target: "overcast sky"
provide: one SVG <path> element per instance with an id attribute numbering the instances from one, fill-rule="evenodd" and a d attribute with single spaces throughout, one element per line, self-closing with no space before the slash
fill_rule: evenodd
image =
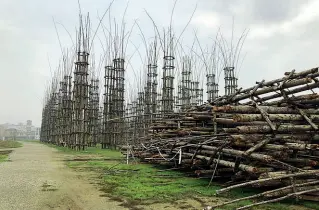
<path id="1" fill-rule="evenodd" d="M 173 18 L 173 24 L 177 31 L 181 31 L 188 21 L 197 3 L 197 10 L 188 28 L 182 38 L 192 40 L 194 36 L 193 30 L 197 30 L 198 36 L 203 46 L 210 45 L 219 27 L 226 36 L 231 34 L 233 18 L 235 22 L 235 35 L 239 35 L 246 29 L 250 30 L 243 49 L 243 54 L 246 54 L 239 76 L 239 86 L 251 86 L 256 81 L 282 76 L 283 72 L 294 69 L 301 70 L 318 66 L 318 56 L 315 50 L 319 44 L 319 11 L 319 1 L 315 0 L 215 0 L 178 0 Z M 13 123 L 24 122 L 29 119 L 39 126 L 41 122 L 42 101 L 47 82 L 50 78 L 49 59 L 53 69 L 57 67 L 61 54 L 60 48 L 52 18 L 58 23 L 62 23 L 69 32 L 75 37 L 74 32 L 78 22 L 78 7 L 77 0 L 57 0 L 53 1 L 43 0 L 0 0 L 0 38 L 1 42 L 0 61 L 0 123 Z M 130 27 L 134 20 L 138 20 L 146 36 L 152 36 L 153 30 L 151 22 L 143 10 L 146 9 L 159 27 L 168 26 L 174 0 L 131 0 L 128 7 L 128 11 L 125 19 Z M 97 14 L 101 16 L 111 1 L 105 0 L 81 0 L 82 12 L 89 12 L 92 20 L 92 29 L 98 25 Z M 112 16 L 121 17 L 127 4 L 127 0 L 116 0 L 111 11 Z M 66 31 L 61 25 L 57 24 L 58 31 L 63 46 L 70 46 L 71 41 Z M 139 42 L 136 35 L 132 42 Z M 133 87 L 137 82 L 131 81 Z"/>

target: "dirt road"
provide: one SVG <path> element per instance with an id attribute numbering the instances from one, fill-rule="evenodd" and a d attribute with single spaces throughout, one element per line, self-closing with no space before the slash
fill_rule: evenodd
<path id="1" fill-rule="evenodd" d="M 9 162 L 0 163 L 0 210 L 28 210 L 39 209 L 43 210 L 47 209 L 66 210 L 112 210 L 125 209 L 116 202 L 111 201 L 104 197 L 101 197 L 102 193 L 95 187 L 80 177 L 77 173 L 66 167 L 62 160 L 63 156 L 54 149 L 38 143 L 24 143 L 23 147 L 15 149 L 11 154 Z"/>

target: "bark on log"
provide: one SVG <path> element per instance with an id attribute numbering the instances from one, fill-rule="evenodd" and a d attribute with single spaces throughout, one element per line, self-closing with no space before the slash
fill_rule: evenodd
<path id="1" fill-rule="evenodd" d="M 306 101 L 318 100 L 319 96 L 317 93 L 313 93 L 315 94 L 307 94 L 299 96 L 294 96 L 289 98 L 289 101 L 293 101 L 295 102 L 302 103 Z M 287 99 L 283 99 L 279 100 L 270 102 L 264 103 L 265 106 L 278 106 L 283 104 L 287 104 Z"/>
<path id="2" fill-rule="evenodd" d="M 304 167 L 305 166 L 310 166 L 315 167 L 313 166 L 318 166 L 318 161 L 313 160 L 304 158 L 289 158 L 285 159 L 285 162 L 292 164 L 295 166 L 297 165 L 300 166 Z"/>
<path id="3" fill-rule="evenodd" d="M 278 86 L 269 86 L 271 87 L 266 87 L 262 89 L 260 89 L 251 94 L 250 92 L 240 95 L 238 95 L 234 97 L 229 101 L 233 102 L 237 102 L 251 97 L 252 96 L 257 96 L 275 91 L 280 90 L 281 88 Z M 300 79 L 292 80 L 283 84 L 282 87 L 283 90 L 284 89 L 294 87 L 306 84 L 312 82 L 312 79 L 310 78 L 302 78 Z M 229 103 L 228 101 L 227 103 Z"/>
<path id="4" fill-rule="evenodd" d="M 216 118 L 215 121 L 216 122 L 219 124 L 228 125 L 234 126 L 247 125 L 268 125 L 267 123 L 261 120 L 262 121 L 246 122 L 237 122 L 232 119 L 222 118 Z"/>
<path id="5" fill-rule="evenodd" d="M 223 128 L 224 132 L 229 133 L 238 133 L 238 129 L 236 128 Z"/>
<path id="6" fill-rule="evenodd" d="M 310 78 L 314 78 L 317 77 L 318 68 L 314 68 L 309 70 L 308 70 L 294 74 L 291 75 L 290 78 L 291 79 L 299 78 L 303 76 L 306 76 Z M 281 78 L 273 80 L 266 82 L 263 81 L 262 85 L 259 85 L 259 87 L 272 86 L 287 79 L 287 77 L 282 77 L 284 78 Z M 227 96 L 224 96 L 220 97 L 211 102 L 213 104 L 223 104 L 231 102 L 231 97 Z M 253 90 L 254 90 L 256 86 L 255 86 L 245 89 L 239 91 L 238 94 L 241 93 L 249 93 Z M 256 84 L 259 84 L 259 82 L 256 82 Z"/>
<path id="7" fill-rule="evenodd" d="M 257 183 L 264 182 L 281 179 L 293 177 L 302 177 L 312 175 L 319 175 L 319 170 L 312 170 L 310 171 L 302 172 L 291 174 L 275 177 L 251 181 L 235 185 L 225 188 L 216 191 L 217 195 L 218 194 L 228 191 L 232 189 L 233 189 L 250 185 Z"/>
<path id="8" fill-rule="evenodd" d="M 257 144 L 250 148 L 246 151 L 245 151 L 243 155 L 246 156 L 250 156 L 254 151 L 258 150 L 263 147 L 271 141 L 271 139 L 265 139 L 261 141 Z"/>
<path id="9" fill-rule="evenodd" d="M 269 114 L 268 117 L 271 121 L 305 121 L 304 117 L 302 115 L 294 114 Z M 233 117 L 234 122 L 243 122 L 262 121 L 263 119 L 263 118 L 261 114 L 235 114 Z M 309 118 L 310 120 L 315 121 L 319 121 L 319 115 L 310 115 Z"/>
<path id="10" fill-rule="evenodd" d="M 213 159 L 213 162 L 217 164 L 217 163 L 221 165 L 226 167 L 233 168 L 235 167 L 235 163 L 233 162 L 223 160 L 219 159 Z M 251 173 L 257 173 L 259 172 L 258 168 L 242 164 L 240 164 L 239 167 L 240 170 L 245 171 Z M 194 157 L 208 161 L 212 158 L 209 157 L 200 155 L 197 155 Z M 191 157 L 194 155 L 190 153 L 182 153 L 185 155 Z"/>
<path id="11" fill-rule="evenodd" d="M 250 196 L 237 199 L 222 203 L 217 205 L 211 206 L 209 207 L 213 209 L 223 206 L 238 202 L 245 200 L 256 199 L 254 198 L 265 197 L 276 197 L 276 193 L 282 195 L 281 191 L 288 190 L 292 189 L 293 186 L 291 185 L 286 187 L 285 187 L 268 191 L 265 191 L 265 192 Z M 296 187 L 300 187 L 312 185 L 317 184 L 319 183 L 319 181 L 314 181 L 305 183 L 299 184 L 297 184 Z"/>
<path id="12" fill-rule="evenodd" d="M 309 84 L 290 90 L 285 90 L 285 94 L 288 96 L 289 95 L 298 93 L 309 90 L 316 88 L 318 88 L 319 87 L 319 83 L 311 83 L 313 84 Z M 262 102 L 272 99 L 280 97 L 282 97 L 282 93 L 279 93 L 275 94 L 261 98 L 260 98 L 254 101 L 257 102 Z"/>
<path id="13" fill-rule="evenodd" d="M 282 124 L 278 126 L 277 131 L 283 133 L 298 133 L 302 132 L 311 131 L 313 130 L 312 126 L 308 125 L 298 125 L 286 124 Z M 272 129 L 268 126 L 264 125 L 266 126 L 238 126 L 237 128 L 239 133 L 245 133 L 249 134 L 256 133 L 271 133 L 272 131 Z"/>
<path id="14" fill-rule="evenodd" d="M 319 147 L 319 145 L 317 144 L 306 144 L 290 143 L 285 143 L 285 146 L 289 147 L 290 149 L 297 150 L 317 150 Z"/>
<path id="15" fill-rule="evenodd" d="M 250 157 L 257 160 L 268 162 L 273 160 L 272 156 L 268 155 L 265 155 L 257 153 L 250 153 L 250 154 L 245 156 L 245 152 L 243 151 L 231 149 L 222 148 L 224 149 L 221 149 L 221 152 L 235 156 L 242 157 Z M 216 153 L 213 151 L 217 151 L 220 149 L 217 147 L 202 145 L 201 148 L 206 150 L 199 150 L 198 153 L 210 154 L 211 155 Z M 187 146 L 190 146 L 195 147 L 199 145 L 195 145 L 191 144 Z"/>
<path id="16" fill-rule="evenodd" d="M 245 114 L 250 113 L 255 113 L 259 114 L 259 110 L 256 108 L 255 107 L 246 105 L 247 106 L 241 105 L 236 106 L 230 105 L 227 105 L 223 106 L 214 106 L 213 109 L 216 112 L 236 113 L 241 113 Z M 299 114 L 299 111 L 295 109 L 287 107 L 282 107 L 264 106 L 260 106 L 261 110 L 262 109 L 269 114 Z M 302 110 L 306 112 L 304 113 L 311 114 L 319 114 L 319 110 L 317 109 L 305 109 L 307 110 Z"/>
<path id="17" fill-rule="evenodd" d="M 275 142 L 276 141 L 287 141 L 287 142 L 291 140 L 292 141 L 318 141 L 319 139 L 319 135 L 315 134 L 277 134 L 274 136 L 267 134 L 266 135 L 260 134 L 232 134 L 231 137 L 235 140 L 247 142 L 245 141 L 253 141 L 251 142 L 259 141 L 266 138 L 273 138 Z"/>
<path id="18" fill-rule="evenodd" d="M 306 76 L 309 75 L 314 74 L 318 72 L 318 67 L 316 68 L 311 68 L 313 69 L 305 70 L 294 74 L 289 78 L 292 79 L 293 79 Z M 271 86 L 275 84 L 283 81 L 286 77 L 282 77 L 282 78 L 277 79 L 266 82 L 264 82 L 262 86 Z M 253 87 L 249 88 L 248 88 L 241 91 L 242 92 L 249 92 L 255 88 Z M 289 71 L 286 75 L 286 72 L 285 74 L 287 77 L 290 73 Z M 260 82 L 256 82 L 257 85 Z"/>
<path id="19" fill-rule="evenodd" d="M 248 205 L 238 208 L 237 209 L 237 210 L 241 210 L 249 208 L 256 206 L 265 204 L 270 203 L 277 202 L 288 198 L 293 197 L 304 194 L 312 192 L 316 192 L 319 191 L 319 188 L 313 188 L 315 189 L 311 189 L 303 191 L 291 193 L 279 198 L 274 199 L 270 200 L 264 201 L 261 202 Z"/>

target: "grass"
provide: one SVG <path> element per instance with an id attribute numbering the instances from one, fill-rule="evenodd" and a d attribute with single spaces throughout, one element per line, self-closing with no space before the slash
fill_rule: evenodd
<path id="1" fill-rule="evenodd" d="M 20 142 L 16 141 L 12 141 L 8 140 L 9 141 L 5 140 L 7 141 L 0 141 L 0 149 L 11 148 L 15 148 L 22 147 L 22 144 Z"/>
<path id="2" fill-rule="evenodd" d="M 201 199 L 205 198 L 211 203 L 213 198 L 216 201 L 226 200 L 249 196 L 258 192 L 254 189 L 245 188 L 233 190 L 221 197 L 216 197 L 215 193 L 220 187 L 218 183 L 213 183 L 211 187 L 207 187 L 209 180 L 186 177 L 184 172 L 169 170 L 162 170 L 165 168 L 148 164 L 137 163 L 125 164 L 125 160 L 119 151 L 111 150 L 103 150 L 99 148 L 88 148 L 87 151 L 75 151 L 67 148 L 52 146 L 62 152 L 79 156 L 89 154 L 93 157 L 96 156 L 103 157 L 103 160 L 98 160 L 93 158 L 86 161 L 69 161 L 67 164 L 70 168 L 81 169 L 100 172 L 102 176 L 101 190 L 105 193 L 105 196 L 113 198 L 115 200 L 124 200 L 132 206 L 137 205 L 146 205 L 152 203 L 174 202 L 178 200 L 187 198 L 194 199 L 205 202 Z M 290 209 L 291 205 L 295 203 L 292 199 L 284 202 L 264 205 L 253 209 L 281 210 Z M 255 201 L 249 200 L 223 207 L 223 209 L 229 210 L 241 206 L 250 204 Z M 319 210 L 319 204 L 312 202 L 299 202 L 298 205 L 313 209 Z"/>
<path id="3" fill-rule="evenodd" d="M 72 162 L 68 165 L 73 168 L 78 167 L 88 166 L 91 168 L 98 168 L 103 170 L 104 176 L 103 180 L 106 185 L 103 188 L 103 192 L 112 194 L 114 196 L 123 196 L 129 199 L 143 201 L 147 200 L 172 201 L 182 197 L 186 195 L 190 195 L 192 191 L 195 191 L 202 195 L 209 196 L 213 196 L 215 190 L 209 189 L 207 187 L 207 182 L 203 180 L 192 179 L 185 177 L 183 173 L 171 171 L 160 171 L 159 169 L 147 164 L 143 164 L 127 165 L 123 163 L 115 161 L 90 161 L 86 162 Z"/>
<path id="4" fill-rule="evenodd" d="M 33 140 L 35 139 L 31 140 L 26 139 L 24 140 L 20 140 L 26 143 L 40 143 L 40 140 Z"/>
<path id="5" fill-rule="evenodd" d="M 2 149 L 0 152 L 0 163 L 3 162 L 7 161 L 8 155 L 13 151 L 11 150 L 3 150 L 4 149 L 17 148 L 22 146 L 22 144 L 20 142 L 16 141 L 1 141 L 0 139 L 0 149 Z"/>
<path id="6" fill-rule="evenodd" d="M 50 144 L 45 144 L 60 151 L 61 152 L 69 154 L 78 155 L 86 155 L 84 154 L 93 155 L 102 156 L 106 158 L 119 159 L 123 158 L 123 156 L 120 152 L 116 150 L 106 149 L 101 149 L 101 146 L 99 145 L 96 147 L 88 147 L 86 150 L 82 151 L 76 151 L 72 149 L 66 147 L 62 147 Z"/>
<path id="7" fill-rule="evenodd" d="M 0 163 L 3 162 L 5 162 L 7 159 L 8 155 L 6 154 L 7 155 L 1 154 L 0 155 Z"/>

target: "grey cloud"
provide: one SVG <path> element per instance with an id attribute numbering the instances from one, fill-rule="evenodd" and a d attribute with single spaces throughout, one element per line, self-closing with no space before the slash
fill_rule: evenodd
<path id="1" fill-rule="evenodd" d="M 61 55 L 60 49 L 52 20 L 52 15 L 57 22 L 62 22 L 74 37 L 74 28 L 78 22 L 78 15 L 77 0 L 59 0 L 54 1 L 32 0 L 28 1 L 14 0 L 8 0 L 0 2 L 0 35 L 1 45 L 0 60 L 1 64 L 0 73 L 0 123 L 24 121 L 31 118 L 36 125 L 40 125 L 42 107 L 41 98 L 50 75 L 47 59 L 47 53 L 51 60 L 52 69 L 56 68 Z M 317 66 L 316 48 L 319 44 L 318 38 L 319 32 L 316 27 L 319 22 L 318 18 L 306 24 L 300 26 L 293 32 L 274 31 L 269 37 L 248 38 L 243 49 L 243 55 L 247 52 L 240 74 L 239 84 L 246 87 L 251 85 L 256 81 L 281 76 L 283 72 L 295 68 L 299 70 Z M 254 28 L 265 25 L 264 29 L 268 30 L 267 25 L 273 25 L 279 24 L 290 20 L 298 14 L 301 7 L 310 0 L 283 0 L 245 0 L 241 1 L 199 0 L 198 9 L 195 15 L 213 13 L 220 21 L 218 26 L 209 28 L 199 23 L 191 24 L 183 37 L 186 45 L 194 40 L 193 29 L 198 29 L 199 38 L 202 42 L 202 46 L 211 46 L 213 40 L 208 37 L 214 37 L 220 24 L 226 36 L 230 37 L 232 16 L 235 17 L 236 37 L 246 28 Z M 127 21 L 129 25 L 137 18 L 147 37 L 154 36 L 152 24 L 144 11 L 144 7 L 149 12 L 162 32 L 162 27 L 169 24 L 171 9 L 174 1 L 168 0 L 163 1 L 147 0 L 131 0 L 127 15 Z M 179 0 L 174 15 L 174 26 L 178 34 L 183 29 L 194 8 L 196 1 L 190 0 Z M 103 0 L 81 0 L 83 11 L 90 12 L 93 23 L 93 29 L 97 24 L 97 10 L 101 16 L 109 1 Z M 127 2 L 123 0 L 117 0 L 111 12 L 119 19 L 123 13 Z M 63 46 L 69 47 L 71 43 L 67 34 L 62 27 L 57 25 Z M 135 28 L 132 40 L 143 51 L 142 42 L 139 36 L 139 30 Z M 132 60 L 136 71 L 142 68 L 139 56 L 135 56 Z M 136 83 L 130 66 L 127 72 L 131 85 L 135 88 Z M 130 54 L 135 50 L 131 45 Z M 99 48 L 98 41 L 95 47 Z M 99 33 L 102 39 L 103 34 Z M 24 106 L 26 110 L 20 108 Z"/>
<path id="2" fill-rule="evenodd" d="M 291 19 L 293 17 L 298 14 L 302 6 L 310 2 L 311 0 L 261 0 L 226 1 L 222 1 L 202 0 L 199 4 L 199 13 L 203 11 L 206 12 L 214 12 L 221 16 L 230 18 L 234 17 L 236 21 L 242 22 L 240 21 L 249 22 L 255 24 L 265 24 L 276 23 Z"/>
<path id="3" fill-rule="evenodd" d="M 252 5 L 251 8 L 251 17 L 254 21 L 256 23 L 275 23 L 284 21 L 292 18 L 298 14 L 302 6 L 308 3 L 310 1 L 308 0 L 302 0 L 304 1 L 296 0 L 265 0 L 267 1 L 261 0 L 253 0 L 248 3 Z"/>

